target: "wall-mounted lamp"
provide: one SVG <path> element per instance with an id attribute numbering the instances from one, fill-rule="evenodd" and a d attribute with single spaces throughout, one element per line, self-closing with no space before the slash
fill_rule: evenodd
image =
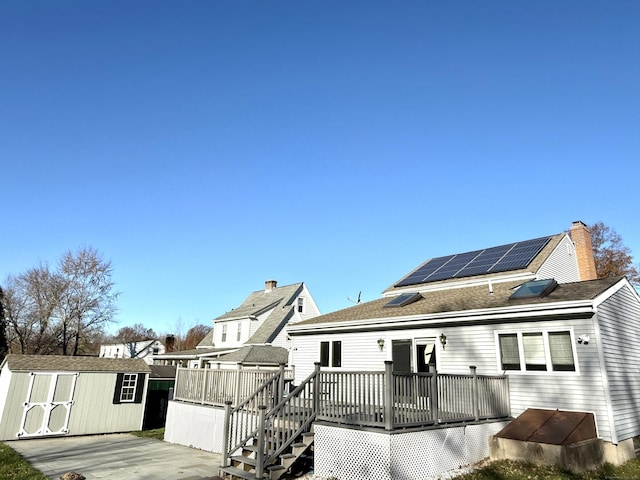
<path id="1" fill-rule="evenodd" d="M 443 349 L 445 349 L 446 344 L 447 342 L 447 338 L 445 334 L 443 333 L 441 333 L 441 335 L 439 337 L 440 342 Z"/>
<path id="2" fill-rule="evenodd" d="M 377 343 L 379 347 L 380 351 L 382 351 L 384 347 L 385 341 L 383 338 L 379 338 L 377 341 Z"/>
<path id="3" fill-rule="evenodd" d="M 581 344 L 588 344 L 590 340 L 590 337 L 587 335 L 580 335 L 578 338 L 578 343 Z"/>

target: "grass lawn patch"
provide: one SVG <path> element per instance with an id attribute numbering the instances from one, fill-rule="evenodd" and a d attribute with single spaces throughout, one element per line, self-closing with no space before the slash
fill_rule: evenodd
<path id="1" fill-rule="evenodd" d="M 43 474 L 39 471 L 35 469 L 14 450 L 11 447 L 4 443 L 0 443 L 0 478 L 4 480 L 48 480 L 48 477 Z"/>

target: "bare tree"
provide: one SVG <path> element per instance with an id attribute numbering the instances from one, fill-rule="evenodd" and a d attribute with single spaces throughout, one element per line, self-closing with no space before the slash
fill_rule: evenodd
<path id="1" fill-rule="evenodd" d="M 4 359 L 9 352 L 9 347 L 7 337 L 7 324 L 4 313 L 4 294 L 2 289 L 0 286 L 0 365 Z"/>
<path id="2" fill-rule="evenodd" d="M 204 325 L 196 325 L 189 329 L 184 340 L 182 344 L 182 350 L 189 350 L 194 349 L 207 334 L 211 329 L 212 327 Z"/>
<path id="3" fill-rule="evenodd" d="M 589 227 L 598 278 L 604 278 L 612 276 L 625 276 L 633 283 L 637 285 L 640 284 L 640 268 L 633 265 L 633 258 L 630 250 L 627 246 L 623 244 L 621 236 L 613 229 L 601 222 L 597 222 Z"/>
<path id="4" fill-rule="evenodd" d="M 120 328 L 113 338 L 113 341 L 124 344 L 129 351 L 131 358 L 135 358 L 139 352 L 137 350 L 137 343 L 149 340 L 153 340 L 157 338 L 157 336 L 154 330 L 150 328 L 146 328 L 143 324 L 138 323 L 134 325 Z"/>
<path id="5" fill-rule="evenodd" d="M 95 349 L 97 340 L 103 336 L 105 324 L 113 320 L 118 294 L 113 291 L 114 284 L 111 278 L 111 264 L 102 259 L 96 251 L 90 248 L 82 248 L 77 253 L 67 252 L 62 256 L 57 269 L 53 271 L 44 263 L 23 273 L 8 277 L 5 282 L 2 303 L 10 350 L 25 354 L 44 354 L 61 353 L 67 355 L 75 355 Z"/>
<path id="6" fill-rule="evenodd" d="M 24 354 L 46 354 L 53 353 L 59 348 L 59 342 L 51 326 L 55 309 L 60 297 L 62 286 L 58 277 L 50 271 L 47 265 L 41 265 L 21 274 L 7 279 L 4 300 L 5 317 L 11 332 L 10 340 L 17 345 L 17 350 Z"/>
<path id="7" fill-rule="evenodd" d="M 63 355 L 76 355 L 86 349 L 86 341 L 87 337 L 101 331 L 107 323 L 111 322 L 117 310 L 116 300 L 119 294 L 114 291 L 114 283 L 111 278 L 112 270 L 111 263 L 103 259 L 96 250 L 86 247 L 75 253 L 68 251 L 63 255 L 59 263 L 59 275 L 64 288 L 56 309 L 57 325 L 57 330 Z"/>

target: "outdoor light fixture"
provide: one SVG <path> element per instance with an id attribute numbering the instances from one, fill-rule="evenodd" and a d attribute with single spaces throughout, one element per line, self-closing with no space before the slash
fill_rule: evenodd
<path id="1" fill-rule="evenodd" d="M 443 333 L 440 334 L 439 339 L 443 349 L 445 349 L 446 344 L 447 342 L 447 338 L 445 334 Z"/>
<path id="2" fill-rule="evenodd" d="M 385 341 L 383 338 L 379 338 L 377 341 L 377 343 L 379 347 L 380 351 L 382 351 L 384 347 Z"/>

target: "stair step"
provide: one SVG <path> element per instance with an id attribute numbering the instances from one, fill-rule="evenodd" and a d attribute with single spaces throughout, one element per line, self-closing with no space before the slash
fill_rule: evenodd
<path id="1" fill-rule="evenodd" d="M 243 447 L 242 445 L 242 450 L 245 451 L 255 453 L 259 450 L 258 449 L 257 445 L 244 445 Z"/>
<path id="2" fill-rule="evenodd" d="M 251 471 L 246 471 L 235 467 L 229 466 L 221 467 L 220 470 L 229 475 L 236 477 L 246 480 L 255 480 L 256 478 L 255 472 Z M 264 478 L 269 478 L 265 476 Z"/>
<path id="3" fill-rule="evenodd" d="M 249 466 L 255 467 L 257 463 L 256 459 L 240 455 L 238 456 L 233 456 L 232 455 L 231 460 L 242 464 L 251 465 Z"/>

